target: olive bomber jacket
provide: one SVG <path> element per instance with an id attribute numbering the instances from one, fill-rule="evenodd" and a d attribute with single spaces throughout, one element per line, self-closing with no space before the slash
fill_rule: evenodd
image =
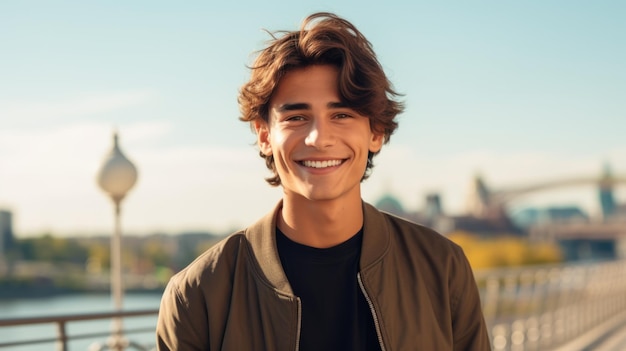
<path id="1" fill-rule="evenodd" d="M 208 250 L 170 280 L 162 298 L 157 327 L 157 345 L 159 350 L 247 350 L 298 351 L 301 311 L 300 301 L 293 293 L 281 265 L 275 242 L 276 214 L 282 205 L 280 202 L 274 210 L 249 228 L 231 235 Z M 424 227 L 379 211 L 367 203 L 363 203 L 364 214 L 363 241 L 358 280 L 372 310 L 382 351 L 411 350 L 435 351 L 456 350 L 490 350 L 490 343 L 481 308 L 478 290 L 471 269 L 461 248 L 436 232 Z"/>

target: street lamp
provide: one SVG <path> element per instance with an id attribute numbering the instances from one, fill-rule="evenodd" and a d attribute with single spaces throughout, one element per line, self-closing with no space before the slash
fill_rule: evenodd
<path id="1" fill-rule="evenodd" d="M 117 312 L 121 312 L 123 308 L 123 293 L 121 255 L 121 237 L 120 214 L 121 202 L 124 198 L 129 190 L 133 187 L 137 179 L 137 171 L 135 167 L 124 155 L 119 148 L 117 131 L 113 133 L 113 147 L 109 154 L 105 157 L 104 162 L 97 175 L 97 182 L 101 189 L 110 196 L 113 201 L 115 209 L 115 223 L 113 236 L 111 238 L 111 289 L 113 298 L 114 306 Z M 119 317 L 113 320 L 113 330 L 110 348 L 114 350 L 123 350 L 125 342 L 122 333 L 122 319 Z"/>

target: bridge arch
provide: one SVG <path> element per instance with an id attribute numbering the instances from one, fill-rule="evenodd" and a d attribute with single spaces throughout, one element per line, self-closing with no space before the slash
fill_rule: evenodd
<path id="1" fill-rule="evenodd" d="M 572 187 L 588 185 L 597 185 L 601 193 L 601 204 L 604 216 L 610 214 L 616 207 L 615 200 L 613 197 L 613 189 L 617 186 L 622 186 L 626 185 L 626 176 L 622 176 L 616 177 L 609 174 L 605 174 L 601 177 L 581 177 L 541 182 L 520 187 L 503 188 L 494 190 L 490 189 L 481 177 L 476 177 L 472 185 L 472 190 L 470 194 L 469 207 L 469 212 L 473 215 L 480 218 L 496 218 L 505 216 L 506 212 L 506 207 L 513 201 L 520 197 L 531 193 L 560 188 Z"/>

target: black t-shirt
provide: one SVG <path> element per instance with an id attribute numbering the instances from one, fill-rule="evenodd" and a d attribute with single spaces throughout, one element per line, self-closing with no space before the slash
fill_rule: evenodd
<path id="1" fill-rule="evenodd" d="M 296 296 L 301 299 L 302 309 L 300 344 L 300 351 L 317 350 L 380 350 L 372 314 L 357 281 L 358 268 L 363 234 L 361 230 L 349 240 L 332 248 L 320 249 L 296 243 L 289 239 L 277 228 L 277 247 L 283 268 Z"/>

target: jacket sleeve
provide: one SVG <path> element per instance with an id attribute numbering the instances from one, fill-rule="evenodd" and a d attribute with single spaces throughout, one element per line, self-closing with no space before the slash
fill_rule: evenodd
<path id="1" fill-rule="evenodd" d="M 209 350 L 208 329 L 208 324 L 206 316 L 206 307 L 202 306 L 202 297 L 193 295 L 198 294 L 197 289 L 187 288 L 184 295 L 180 290 L 179 281 L 173 278 L 168 284 L 164 292 L 161 302 L 158 318 L 156 332 L 157 350 L 161 351 L 172 350 L 180 351 L 205 350 Z"/>
<path id="2" fill-rule="evenodd" d="M 482 311 L 480 297 L 475 279 L 471 268 L 461 248 L 457 246 L 457 253 L 451 278 L 451 307 L 453 326 L 454 351 L 480 351 L 491 350 L 490 341 L 487 329 Z"/>

